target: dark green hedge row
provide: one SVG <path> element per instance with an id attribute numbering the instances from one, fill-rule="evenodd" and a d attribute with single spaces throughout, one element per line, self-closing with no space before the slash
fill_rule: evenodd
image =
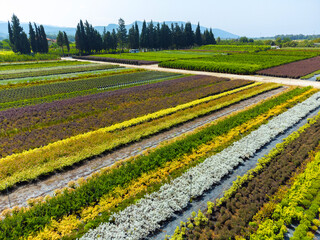
<path id="1" fill-rule="evenodd" d="M 156 64 L 159 62 L 155 61 L 138 60 L 126 59 L 121 59 L 104 57 L 92 56 L 73 56 L 74 59 L 89 60 L 98 61 L 109 62 L 125 64 L 136 65 L 149 65 Z"/>

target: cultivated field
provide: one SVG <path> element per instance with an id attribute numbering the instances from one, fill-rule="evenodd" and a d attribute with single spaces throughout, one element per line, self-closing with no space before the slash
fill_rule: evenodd
<path id="1" fill-rule="evenodd" d="M 202 75 L 188 75 L 123 67 L 112 65 L 86 62 L 49 60 L 38 62 L 0 63 L 0 208 L 2 212 L 0 224 L 0 239 L 213 239 L 264 239 L 268 237 L 283 239 L 290 233 L 297 239 L 307 235 L 309 240 L 314 237 L 319 226 L 319 201 L 320 177 L 319 173 L 320 107 L 320 93 L 316 89 L 309 87 L 304 88 Z M 320 52 L 292 50 L 275 51 L 266 46 L 206 46 L 199 49 L 119 55 L 119 59 L 139 61 L 158 61 L 162 66 L 209 71 L 231 72 L 243 74 L 254 73 L 261 69 L 317 56 Z M 225 181 L 242 166 L 248 169 L 229 188 Z M 183 213 L 192 208 L 203 210 L 185 217 Z M 251 160 L 267 149 L 269 154 L 258 160 Z M 203 195 L 211 195 L 208 204 Z M 170 236 L 163 236 L 162 228 Z"/>

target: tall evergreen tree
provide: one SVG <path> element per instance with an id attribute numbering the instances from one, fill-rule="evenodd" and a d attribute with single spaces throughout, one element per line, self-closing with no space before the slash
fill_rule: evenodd
<path id="1" fill-rule="evenodd" d="M 41 41 L 40 32 L 40 28 L 35 24 L 37 23 L 34 23 L 35 35 L 35 41 L 36 39 L 35 44 L 36 46 L 35 47 L 37 52 L 41 52 Z"/>
<path id="2" fill-rule="evenodd" d="M 108 31 L 104 34 L 103 39 L 105 50 L 108 50 L 113 48 L 113 40 L 111 36 L 111 33 Z"/>
<path id="3" fill-rule="evenodd" d="M 144 19 L 143 23 L 140 37 L 140 44 L 141 48 L 147 48 L 148 46 L 148 35 L 146 22 Z"/>
<path id="4" fill-rule="evenodd" d="M 134 40 L 135 44 L 134 48 L 137 49 L 138 49 L 140 45 L 139 42 L 139 28 L 137 22 L 135 22 L 135 30 L 134 34 L 135 42 Z"/>
<path id="5" fill-rule="evenodd" d="M 208 39 L 210 39 L 210 43 L 208 44 L 216 44 L 216 39 L 215 41 L 214 35 L 212 31 L 212 28 L 210 28 L 209 34 L 210 38 Z"/>
<path id="6" fill-rule="evenodd" d="M 63 33 L 63 40 L 64 44 L 67 48 L 68 52 L 70 52 L 70 45 L 68 37 L 65 31 Z"/>
<path id="7" fill-rule="evenodd" d="M 204 32 L 202 39 L 202 41 L 203 45 L 207 45 L 210 44 L 210 34 L 207 28 Z"/>
<path id="8" fill-rule="evenodd" d="M 78 49 L 82 55 L 84 49 L 81 35 L 80 24 L 77 24 L 77 26 L 75 36 L 76 49 Z"/>
<path id="9" fill-rule="evenodd" d="M 153 21 L 151 19 L 151 21 L 148 25 L 148 48 L 149 48 L 153 49 L 155 46 L 155 42 L 156 38 L 155 33 Z"/>
<path id="10" fill-rule="evenodd" d="M 64 57 L 64 52 L 63 48 L 64 42 L 64 37 L 62 32 L 60 30 L 57 36 L 56 41 L 57 45 L 61 47 L 62 53 Z"/>
<path id="11" fill-rule="evenodd" d="M 133 49 L 135 46 L 135 26 L 133 25 L 129 30 L 128 36 L 128 40 L 129 48 Z"/>
<path id="12" fill-rule="evenodd" d="M 157 23 L 157 25 L 155 29 L 155 38 L 156 36 L 155 44 L 155 48 L 159 49 L 160 47 L 161 49 L 160 37 L 161 39 L 161 32 L 160 23 Z"/>
<path id="13" fill-rule="evenodd" d="M 32 25 L 30 21 L 29 24 L 29 37 L 32 51 L 34 52 L 32 53 L 36 53 L 38 52 L 37 50 L 36 35 Z"/>
<path id="14" fill-rule="evenodd" d="M 30 42 L 29 41 L 26 33 L 23 31 L 21 34 L 20 43 L 22 48 L 20 52 L 23 54 L 30 54 L 31 52 Z"/>
<path id="15" fill-rule="evenodd" d="M 195 34 L 195 44 L 198 44 L 196 45 L 201 46 L 202 44 L 202 39 L 200 27 L 199 21 L 198 23 Z"/>
<path id="16" fill-rule="evenodd" d="M 168 25 L 167 26 L 165 22 L 161 25 L 160 36 L 160 45 L 162 49 L 169 49 L 170 45 L 171 47 L 172 41 L 171 31 Z"/>
<path id="17" fill-rule="evenodd" d="M 118 45 L 118 38 L 116 33 L 114 29 L 113 30 L 111 35 L 112 39 L 112 49 L 116 50 Z"/>
<path id="18" fill-rule="evenodd" d="M 9 22 L 8 24 L 8 28 L 10 44 L 11 47 L 14 52 L 19 52 L 22 54 L 30 54 L 31 52 L 30 44 L 26 34 L 25 33 L 20 25 L 20 22 L 16 15 L 13 14 L 11 21 L 11 26 Z"/>
<path id="19" fill-rule="evenodd" d="M 86 21 L 84 25 L 81 19 L 77 27 L 75 38 L 76 42 L 76 47 L 81 53 L 82 54 L 84 52 L 89 54 L 93 51 L 100 52 L 103 48 L 103 41 L 101 35 L 97 30 L 93 28 L 93 26 Z"/>
<path id="20" fill-rule="evenodd" d="M 13 37 L 13 35 L 12 28 L 9 21 L 8 22 L 8 27 L 9 41 L 10 46 L 12 42 L 13 43 L 14 42 Z"/>
<path id="21" fill-rule="evenodd" d="M 186 47 L 190 47 L 194 45 L 194 33 L 192 29 L 192 26 L 190 22 L 187 22 L 185 26 L 185 41 Z"/>
<path id="22" fill-rule="evenodd" d="M 127 32 L 125 24 L 125 22 L 121 17 L 118 22 L 118 26 L 119 25 L 117 30 L 119 45 L 120 43 L 120 47 L 123 51 L 123 49 L 127 41 Z"/>
<path id="23" fill-rule="evenodd" d="M 47 38 L 43 25 L 40 25 L 40 40 L 41 52 L 44 53 L 48 53 L 49 49 L 48 46 L 48 42 Z"/>

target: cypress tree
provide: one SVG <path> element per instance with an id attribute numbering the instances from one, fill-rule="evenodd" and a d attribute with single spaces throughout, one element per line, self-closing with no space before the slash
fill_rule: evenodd
<path id="1" fill-rule="evenodd" d="M 70 44 L 68 38 L 68 37 L 65 31 L 63 33 L 63 40 L 64 44 L 67 48 L 68 52 L 70 52 Z"/>
<path id="2" fill-rule="evenodd" d="M 149 48 L 153 49 L 155 46 L 155 42 L 156 38 L 155 33 L 153 21 L 151 19 L 151 21 L 148 25 L 148 48 Z"/>
<path id="3" fill-rule="evenodd" d="M 78 49 L 82 55 L 83 51 L 83 47 L 81 35 L 80 24 L 77 24 L 77 28 L 76 30 L 75 37 L 76 49 Z"/>
<path id="4" fill-rule="evenodd" d="M 135 22 L 135 30 L 134 34 L 135 42 L 134 40 L 135 44 L 134 48 L 137 49 L 138 49 L 140 45 L 139 44 L 139 28 L 137 22 Z"/>
<path id="5" fill-rule="evenodd" d="M 104 43 L 105 49 L 108 50 L 113 48 L 113 44 L 111 34 L 108 30 L 106 33 L 107 34 L 105 34 L 103 39 Z"/>
<path id="6" fill-rule="evenodd" d="M 117 31 L 119 43 L 120 45 L 120 49 L 121 47 L 122 51 L 127 41 L 127 32 L 125 24 L 125 22 L 121 17 L 118 22 L 119 27 L 118 27 Z"/>
<path id="7" fill-rule="evenodd" d="M 56 39 L 57 45 L 61 47 L 62 53 L 64 57 L 64 51 L 63 49 L 64 41 L 63 37 L 64 38 L 63 34 L 60 30 L 59 32 Z"/>
<path id="8" fill-rule="evenodd" d="M 144 19 L 141 32 L 140 40 L 140 44 L 141 48 L 147 48 L 148 46 L 148 36 L 146 22 Z"/>
<path id="9" fill-rule="evenodd" d="M 48 42 L 47 38 L 43 25 L 40 25 L 39 30 L 40 28 L 40 40 L 41 52 L 44 53 L 48 53 Z"/>
<path id="10" fill-rule="evenodd" d="M 41 43 L 40 30 L 38 26 L 37 27 L 36 23 L 34 23 L 35 35 L 35 47 L 37 52 L 41 52 Z"/>
<path id="11" fill-rule="evenodd" d="M 207 28 L 204 32 L 203 36 L 203 40 L 202 41 L 203 45 L 207 45 L 210 44 L 210 34 Z"/>
<path id="12" fill-rule="evenodd" d="M 16 15 L 13 14 L 11 21 L 11 26 L 9 22 L 8 23 L 8 28 L 10 44 L 11 47 L 14 52 L 19 52 L 22 54 L 31 54 L 30 43 L 27 37 L 27 36 L 20 25 L 20 22 Z"/>
<path id="13" fill-rule="evenodd" d="M 157 25 L 155 29 L 155 38 L 156 36 L 155 44 L 155 48 L 159 49 L 160 47 L 161 49 L 160 37 L 161 39 L 161 32 L 160 23 L 157 23 Z"/>
<path id="14" fill-rule="evenodd" d="M 185 26 L 185 39 L 186 47 L 190 47 L 194 45 L 194 33 L 192 29 L 192 26 L 190 22 L 187 22 Z"/>
<path id="15" fill-rule="evenodd" d="M 116 50 L 117 49 L 118 41 L 117 35 L 114 29 L 113 29 L 111 37 L 112 39 L 112 49 Z"/>
<path id="16" fill-rule="evenodd" d="M 216 44 L 216 39 L 215 41 L 214 35 L 212 31 L 212 29 L 211 27 L 209 32 L 210 38 L 210 44 Z"/>
<path id="17" fill-rule="evenodd" d="M 30 54 L 31 52 L 30 43 L 28 39 L 27 34 L 24 32 L 22 32 L 20 38 L 20 44 L 21 48 L 20 52 L 23 54 Z"/>
<path id="18" fill-rule="evenodd" d="M 135 48 L 135 26 L 133 25 L 129 30 L 128 36 L 128 40 L 129 48 L 131 48 L 131 49 Z"/>
<path id="19" fill-rule="evenodd" d="M 13 46 L 12 45 L 13 41 L 14 42 L 13 38 L 13 34 L 11 26 L 8 20 L 8 27 L 9 39 L 9 43 L 12 49 Z"/>
<path id="20" fill-rule="evenodd" d="M 165 22 L 161 25 L 160 36 L 160 42 L 161 48 L 165 49 L 169 49 L 169 47 L 170 47 L 172 43 L 171 38 L 172 40 L 172 33 L 168 25 L 165 24 Z"/>
<path id="21" fill-rule="evenodd" d="M 201 46 L 202 44 L 202 39 L 200 27 L 199 21 L 198 23 L 195 34 L 195 44 L 198 44 L 196 45 Z"/>
<path id="22" fill-rule="evenodd" d="M 29 24 L 29 37 L 32 51 L 34 52 L 32 53 L 37 53 L 36 35 L 31 23 L 30 21 Z"/>

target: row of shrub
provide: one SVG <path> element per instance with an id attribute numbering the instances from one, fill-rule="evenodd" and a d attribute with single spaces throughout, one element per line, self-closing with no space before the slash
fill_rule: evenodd
<path id="1" fill-rule="evenodd" d="M 16 213 L 0 222 L 1 238 L 9 238 L 21 236 L 26 236 L 33 232 L 41 229 L 53 219 L 59 219 L 64 215 L 76 212 L 88 204 L 98 201 L 102 195 L 106 194 L 117 186 L 123 186 L 134 179 L 141 176 L 142 174 L 158 167 L 178 157 L 191 152 L 199 146 L 213 139 L 214 137 L 219 136 L 227 132 L 231 129 L 255 117 L 288 100 L 309 90 L 310 88 L 297 89 L 297 88 L 262 103 L 250 109 L 237 114 L 215 124 L 183 139 L 158 149 L 148 155 L 141 156 L 134 160 L 126 163 L 120 167 L 88 180 L 86 184 L 78 188 L 71 192 L 66 192 L 43 203 L 37 205 L 27 210 Z"/>
<path id="2" fill-rule="evenodd" d="M 159 63 L 156 61 L 136 60 L 130 59 L 110 58 L 106 57 L 90 56 L 73 56 L 74 59 L 87 60 L 97 61 L 108 62 L 123 64 L 138 65 L 151 65 Z"/>

